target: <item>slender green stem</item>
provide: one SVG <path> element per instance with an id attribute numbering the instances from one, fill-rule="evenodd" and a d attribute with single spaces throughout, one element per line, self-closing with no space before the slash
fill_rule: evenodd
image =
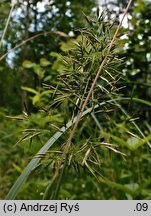
<path id="1" fill-rule="evenodd" d="M 5 27 L 1 38 L 0 45 L 0 50 L 2 46 L 2 43 L 6 34 L 6 33 L 9 23 L 12 13 L 12 12 L 14 8 L 15 4 L 12 4 L 9 14 Z"/>
<path id="2" fill-rule="evenodd" d="M 64 162 L 63 167 L 60 173 L 60 177 L 59 177 L 58 181 L 54 195 L 53 199 L 54 197 L 54 199 L 58 199 L 58 196 L 60 189 L 63 178 L 63 176 L 67 163 L 67 157 L 66 157 Z"/>
<path id="3" fill-rule="evenodd" d="M 11 49 L 0 57 L 0 61 L 4 59 L 8 54 L 14 51 L 23 45 L 24 45 L 28 42 L 40 36 L 49 34 L 52 35 L 58 35 L 62 37 L 67 37 L 65 38 L 70 37 L 63 32 L 57 31 L 55 32 L 43 32 L 35 35 L 25 40 L 24 40 L 13 48 Z"/>

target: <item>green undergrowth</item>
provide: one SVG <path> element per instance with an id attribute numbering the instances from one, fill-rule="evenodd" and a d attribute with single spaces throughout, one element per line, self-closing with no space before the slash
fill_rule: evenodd
<path id="1" fill-rule="evenodd" d="M 85 100 L 100 65 L 106 54 L 109 45 L 116 27 L 113 23 L 108 22 L 103 13 L 92 19 L 88 16 L 85 16 L 88 26 L 79 30 L 79 36 L 75 39 L 68 39 L 60 43 L 61 54 L 50 52 L 50 56 L 39 59 L 39 63 L 35 63 L 28 60 L 24 61 L 22 66 L 38 76 L 39 84 L 35 89 L 27 86 L 22 86 L 22 89 L 28 91 L 32 104 L 37 108 L 35 113 L 25 113 L 19 116 L 2 117 L 1 143 L 0 147 L 3 153 L 2 162 L 2 172 L 1 185 L 6 185 L 5 189 L 1 193 L 2 198 L 11 199 L 125 199 L 151 199 L 150 187 L 151 183 L 150 174 L 150 144 L 151 139 L 149 122 L 144 121 L 139 117 L 139 113 L 133 113 L 127 108 L 129 104 L 133 107 L 151 107 L 151 103 L 147 100 L 141 98 L 124 96 L 120 90 L 124 78 L 120 69 L 123 64 L 124 59 L 119 58 L 119 53 L 123 46 L 118 37 L 113 46 L 91 96 L 78 127 L 68 152 L 61 165 L 59 177 L 53 182 L 54 175 L 67 141 L 82 105 Z M 7 151 L 6 145 L 8 145 L 9 151 Z"/>

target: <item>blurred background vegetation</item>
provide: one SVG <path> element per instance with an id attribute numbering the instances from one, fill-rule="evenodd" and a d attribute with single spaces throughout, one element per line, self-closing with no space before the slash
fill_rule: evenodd
<path id="1" fill-rule="evenodd" d="M 29 162 L 39 150 L 59 128 L 66 125 L 77 111 L 73 95 L 82 94 L 83 88 L 77 90 L 80 86 L 73 85 L 76 90 L 71 96 L 65 89 L 60 97 L 56 97 L 56 92 L 61 92 L 63 87 L 59 87 L 61 82 L 66 83 L 68 76 L 63 73 L 64 67 L 62 56 L 66 56 L 69 50 L 74 48 L 74 42 L 80 40 L 80 29 L 87 30 L 86 18 L 96 17 L 98 7 L 105 12 L 109 25 L 114 23 L 113 31 L 120 20 L 127 3 L 125 0 L 100 1 L 88 0 L 81 1 L 77 0 L 28 0 L 22 1 L 18 0 L 13 9 L 6 33 L 0 45 L 0 167 L 0 199 L 4 199 L 13 184 Z M 133 2 L 118 36 L 119 45 L 116 51 L 117 55 L 122 61 L 119 66 L 120 77 L 116 76 L 114 81 L 117 85 L 118 92 L 114 93 L 118 99 L 118 105 L 114 99 L 112 104 L 107 102 L 95 113 L 86 117 L 81 122 L 74 138 L 74 144 L 70 152 L 68 162 L 63 174 L 59 194 L 52 193 L 51 198 L 64 199 L 151 199 L 151 159 L 150 155 L 151 125 L 151 20 L 151 1 L 137 0 Z M 68 131 L 56 141 L 55 145 L 48 150 L 26 181 L 17 195 L 16 199 L 42 199 L 59 160 L 63 144 L 65 144 L 70 132 Z M 11 7 L 11 1 L 2 0 L 0 4 L 0 34 L 2 38 Z M 110 87 L 99 80 L 99 85 L 105 86 L 100 96 L 98 91 L 94 93 L 93 105 L 96 93 L 100 98 L 99 102 L 109 101 L 112 97 L 109 91 Z M 29 38 L 32 39 L 13 50 L 13 48 Z M 100 144 L 113 144 L 114 149 L 109 145 L 99 148 Z M 110 71 L 111 75 L 118 70 L 114 66 Z M 74 79 L 73 73 L 70 82 L 72 90 L 72 77 Z M 87 156 L 90 164 L 86 163 Z M 12 51 L 5 55 L 11 49 Z"/>

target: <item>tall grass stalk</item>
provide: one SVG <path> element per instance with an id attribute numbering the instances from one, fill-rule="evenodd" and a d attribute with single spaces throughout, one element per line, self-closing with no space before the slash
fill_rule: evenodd
<path id="1" fill-rule="evenodd" d="M 107 60 L 107 58 L 110 53 L 112 47 L 114 43 L 124 19 L 132 2 L 132 0 L 129 0 L 129 1 L 123 15 L 121 20 L 118 26 L 117 27 L 112 39 L 109 45 L 108 46 L 105 56 L 99 68 L 95 78 L 88 93 L 86 98 L 78 115 L 76 121 L 68 139 L 63 152 L 58 166 L 54 175 L 54 178 L 57 178 L 59 174 L 59 171 L 64 159 L 68 152 L 71 144 L 71 142 L 77 129 L 79 122 L 81 118 L 89 100 L 91 96 L 97 81 Z"/>
<path id="2" fill-rule="evenodd" d="M 11 6 L 11 8 L 8 16 L 4 30 L 0 41 L 0 49 L 1 49 L 3 41 L 7 31 L 8 27 L 11 17 L 13 10 L 15 6 L 15 4 L 14 2 Z"/>
<path id="3" fill-rule="evenodd" d="M 47 35 L 49 34 L 53 36 L 53 35 L 57 35 L 63 37 L 68 38 L 69 36 L 63 32 L 59 31 L 54 31 L 56 32 L 45 32 L 39 33 L 33 36 L 28 38 L 29 39 L 24 40 L 20 43 L 18 44 L 14 47 L 5 53 L 0 57 L 0 61 L 1 61 L 6 57 L 12 52 L 16 50 L 20 47 L 24 45 L 30 41 L 34 39 L 43 35 Z"/>

